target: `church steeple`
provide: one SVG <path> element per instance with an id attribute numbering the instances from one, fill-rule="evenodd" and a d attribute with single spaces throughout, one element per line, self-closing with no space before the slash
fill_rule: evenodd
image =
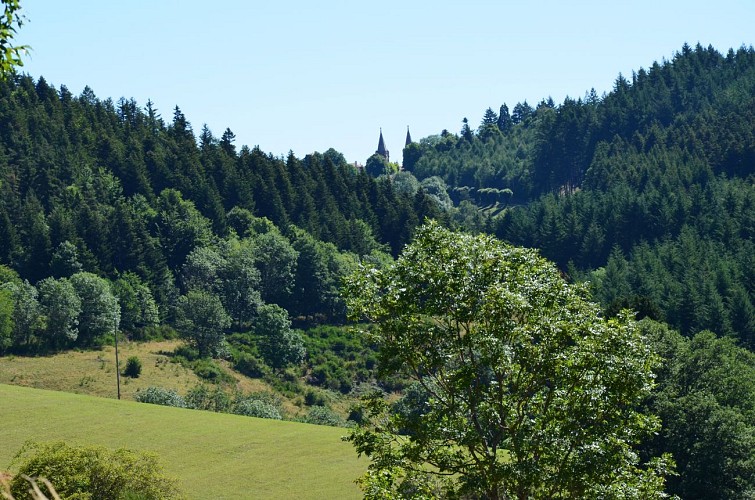
<path id="1" fill-rule="evenodd" d="M 407 146 L 413 142 L 409 131 L 409 126 L 407 126 L 407 130 L 405 146 Z"/>
<path id="2" fill-rule="evenodd" d="M 386 148 L 382 133 L 382 129 L 381 127 L 380 132 L 378 147 L 376 153 L 384 157 L 386 161 L 389 161 L 389 152 Z"/>

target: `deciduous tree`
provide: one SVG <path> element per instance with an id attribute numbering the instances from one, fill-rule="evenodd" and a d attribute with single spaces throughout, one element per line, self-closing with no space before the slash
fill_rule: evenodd
<path id="1" fill-rule="evenodd" d="M 286 310 L 274 304 L 260 306 L 258 317 L 255 322 L 255 331 L 260 337 L 260 351 L 267 363 L 274 368 L 279 369 L 289 364 L 301 362 L 305 353 L 303 340 L 300 334 L 291 329 L 291 324 Z"/>
<path id="2" fill-rule="evenodd" d="M 191 290 L 180 298 L 177 324 L 179 332 L 188 342 L 199 350 L 200 356 L 205 357 L 216 355 L 222 346 L 225 338 L 224 330 L 230 326 L 231 320 L 218 297 L 210 292 L 198 290 Z"/>
<path id="3" fill-rule="evenodd" d="M 362 483 L 368 496 L 434 494 L 495 499 L 522 498 L 658 498 L 662 497 L 664 460 L 641 466 L 633 448 L 644 435 L 657 429 L 659 420 L 636 410 L 650 391 L 655 357 L 633 322 L 627 317 L 604 321 L 597 306 L 588 301 L 586 288 L 566 284 L 555 267 L 531 250 L 511 247 L 490 237 L 454 233 L 432 224 L 424 226 L 394 265 L 384 270 L 363 268 L 348 279 L 346 293 L 352 316 L 375 322 L 383 372 L 398 372 L 421 385 L 426 397 L 421 419 L 411 418 L 412 412 L 393 412 L 383 398 L 375 395 L 367 401 L 368 418 L 348 437 L 359 452 L 373 459 Z"/>
<path id="4" fill-rule="evenodd" d="M 45 317 L 44 339 L 47 346 L 54 349 L 63 347 L 75 341 L 78 337 L 79 318 L 82 308 L 81 300 L 69 280 L 65 278 L 57 279 L 47 278 L 38 283 L 39 299 L 41 309 Z"/>
<path id="5" fill-rule="evenodd" d="M 79 317 L 79 337 L 76 343 L 86 346 L 97 345 L 101 343 L 104 336 L 113 332 L 118 328 L 120 321 L 120 308 L 117 298 L 113 295 L 109 281 L 90 273 L 82 272 L 71 276 L 70 282 L 81 301 L 81 311 Z"/>

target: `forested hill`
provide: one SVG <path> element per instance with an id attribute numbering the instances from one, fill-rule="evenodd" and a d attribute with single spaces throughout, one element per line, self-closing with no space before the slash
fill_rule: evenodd
<path id="1" fill-rule="evenodd" d="M 42 77 L 16 76 L 0 83 L 0 261 L 32 284 L 50 276 L 58 278 L 83 270 L 111 279 L 126 274 L 146 284 L 156 299 L 164 320 L 176 298 L 188 285 L 181 275 L 188 256 L 196 249 L 213 248 L 236 239 L 253 246 L 251 261 L 260 275 L 254 287 L 280 288 L 262 299 L 284 305 L 292 315 L 319 315 L 333 320 L 340 275 L 360 256 L 386 252 L 396 254 L 409 239 L 416 225 L 426 217 L 441 217 L 439 206 L 423 194 L 397 193 L 388 179 L 377 180 L 347 164 L 343 156 L 332 149 L 299 159 L 290 153 L 287 158 L 273 157 L 257 148 L 235 147 L 233 132 L 227 129 L 218 140 L 205 126 L 197 136 L 178 106 L 166 121 L 149 101 L 142 109 L 134 100 L 99 100 L 88 86 L 79 97 L 71 94 L 65 86 L 53 88 Z M 277 226 L 271 243 L 256 241 L 254 235 L 268 230 L 262 216 Z"/>
<path id="2" fill-rule="evenodd" d="M 690 334 L 703 329 L 734 335 L 752 348 L 755 342 L 755 51 L 747 47 L 721 54 L 713 48 L 683 46 L 671 59 L 617 78 L 613 91 L 600 97 L 594 92 L 557 104 L 547 98 L 534 107 L 525 102 L 488 110 L 476 130 L 465 120 L 460 134 L 444 132 L 405 147 L 403 173 L 376 178 L 348 164 L 337 150 L 279 159 L 256 148 L 236 147 L 232 130 L 217 138 L 205 127 L 197 135 L 178 107 L 164 120 L 149 101 L 142 107 L 132 100 L 98 99 L 89 87 L 79 96 L 24 75 L 0 83 L 0 262 L 34 284 L 49 276 L 62 277 L 83 269 L 113 280 L 126 275 L 147 285 L 157 300 L 163 320 L 190 284 L 185 275 L 189 266 L 211 258 L 229 264 L 247 244 L 260 282 L 248 285 L 262 292 L 261 301 L 278 303 L 295 316 L 341 317 L 343 307 L 336 298 L 339 278 L 362 256 L 384 260 L 384 251 L 396 255 L 425 216 L 473 230 L 487 230 L 516 245 L 537 247 L 575 280 L 589 280 L 609 313 L 628 305 Z M 269 232 L 262 216 L 279 228 L 260 240 L 257 236 Z M 376 173 L 391 172 L 392 165 L 379 165 Z"/>
<path id="3" fill-rule="evenodd" d="M 611 92 L 601 97 L 591 91 L 582 99 L 566 99 L 560 106 L 547 99 L 534 108 L 525 102 L 516 104 L 511 113 L 505 103 L 498 112 L 488 109 L 478 129 L 473 131 L 466 120 L 460 134 L 445 133 L 427 138 L 405 150 L 405 164 L 419 180 L 433 175 L 442 177 L 457 200 L 468 198 L 481 205 L 509 198 L 514 205 L 490 221 L 489 230 L 513 244 L 539 248 L 574 279 L 589 279 L 609 312 L 628 305 L 690 334 L 703 329 L 735 335 L 751 348 L 755 347 L 755 103 L 755 52 L 752 47 L 721 54 L 712 48 L 683 46 L 671 59 L 634 72 L 630 79 L 619 75 Z"/>

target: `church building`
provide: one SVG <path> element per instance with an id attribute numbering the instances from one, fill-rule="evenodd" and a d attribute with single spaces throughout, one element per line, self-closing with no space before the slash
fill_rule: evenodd
<path id="1" fill-rule="evenodd" d="M 377 149 L 375 153 L 383 157 L 387 161 L 385 162 L 390 162 L 389 152 L 386 147 L 382 132 L 382 127 L 380 130 L 379 140 Z M 409 130 L 409 126 L 407 126 L 407 129 L 405 147 L 412 143 L 411 136 Z"/>

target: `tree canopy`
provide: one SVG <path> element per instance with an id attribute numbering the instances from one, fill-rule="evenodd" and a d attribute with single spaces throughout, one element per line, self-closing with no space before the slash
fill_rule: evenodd
<path id="1" fill-rule="evenodd" d="M 634 448 L 644 436 L 658 429 L 658 418 L 638 412 L 638 406 L 650 393 L 656 356 L 629 316 L 603 320 L 598 306 L 588 301 L 585 287 L 566 284 L 554 266 L 533 251 L 511 247 L 492 238 L 451 232 L 433 223 L 423 227 L 394 264 L 383 271 L 364 266 L 348 279 L 345 291 L 352 316 L 376 322 L 382 371 L 398 372 L 420 385 L 419 415 L 394 411 L 380 396 L 372 395 L 366 406 L 369 415 L 349 437 L 358 451 L 373 459 L 362 485 L 370 498 L 391 492 L 409 496 L 409 492 L 491 498 L 661 498 L 663 459 L 642 465 Z"/>

